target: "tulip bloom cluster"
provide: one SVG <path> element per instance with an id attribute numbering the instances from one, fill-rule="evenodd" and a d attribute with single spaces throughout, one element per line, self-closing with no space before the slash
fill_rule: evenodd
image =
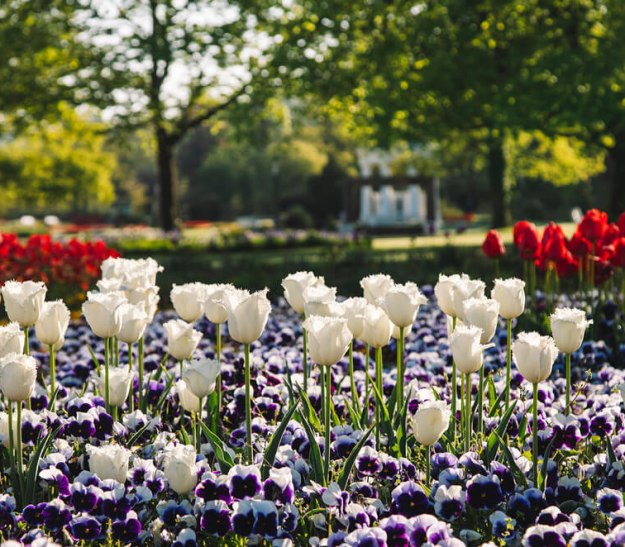
<path id="1" fill-rule="evenodd" d="M 4 539 L 32 545 L 59 545 L 73 542 L 189 546 L 215 543 L 336 546 L 373 545 L 622 545 L 625 538 L 624 478 L 625 454 L 625 372 L 608 365 L 614 356 L 602 341 L 584 341 L 590 320 L 564 295 L 550 318 L 550 333 L 520 332 L 526 307 L 525 284 L 520 279 L 496 279 L 488 294 L 486 284 L 465 274 L 440 277 L 435 287 L 396 282 L 389 275 L 377 274 L 361 279 L 362 294 L 345 299 L 312 272 L 299 272 L 284 279 L 285 299 L 270 305 L 265 289 L 254 293 L 228 285 L 185 284 L 172 287 L 173 311 L 158 312 L 157 262 L 111 259 L 103 262 L 101 278 L 83 306 L 84 320 L 72 322 L 62 301 L 47 301 L 45 284 L 6 282 L 1 295 L 11 323 L 0 328 L 0 383 L 4 412 L 0 412 L 0 470 L 10 478 L 0 485 L 0 531 Z M 582 382 L 583 369 L 593 373 Z"/>

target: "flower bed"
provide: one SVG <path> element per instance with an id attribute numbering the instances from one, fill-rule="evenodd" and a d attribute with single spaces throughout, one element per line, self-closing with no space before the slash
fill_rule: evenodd
<path id="1" fill-rule="evenodd" d="M 285 295 L 271 310 L 264 290 L 253 294 L 225 285 L 190 284 L 173 288 L 171 298 L 177 312 L 157 312 L 159 265 L 150 260 L 105 260 L 98 289 L 82 307 L 86 320 L 71 323 L 62 303 L 43 303 L 46 287 L 38 283 L 7 283 L 1 293 L 12 325 L 0 328 L 0 386 L 6 411 L 0 414 L 1 461 L 0 530 L 4 539 L 35 545 L 66 544 L 70 542 L 190 546 L 198 544 L 248 544 L 354 546 L 453 545 L 624 545 L 625 443 L 621 387 L 625 374 L 609 365 L 615 355 L 601 340 L 581 342 L 586 326 L 585 311 L 559 311 L 553 317 L 554 338 L 518 332 L 526 301 L 522 281 L 496 282 L 491 299 L 484 298 L 484 284 L 464 276 L 441 277 L 436 287 L 395 284 L 387 275 L 363 279 L 364 298 L 336 302 L 336 291 L 308 272 L 301 272 L 284 279 Z M 554 324 L 570 322 L 562 334 Z M 558 306 L 574 304 L 563 295 Z M 533 303 L 546 306 L 539 292 Z M 558 355 L 556 345 L 571 356 Z"/>

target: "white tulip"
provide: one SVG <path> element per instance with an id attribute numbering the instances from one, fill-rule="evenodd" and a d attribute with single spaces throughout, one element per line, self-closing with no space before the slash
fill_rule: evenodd
<path id="1" fill-rule="evenodd" d="M 443 401 L 427 401 L 420 405 L 413 419 L 413 432 L 416 440 L 421 444 L 425 446 L 431 446 L 437 442 L 448 428 L 451 416 L 451 410 Z"/>
<path id="2" fill-rule="evenodd" d="M 120 341 L 130 344 L 137 342 L 143 335 L 148 323 L 148 317 L 144 310 L 144 306 L 140 304 L 135 305 L 128 303 L 123 303 L 120 307 L 119 311 L 121 316 L 121 329 L 117 336 Z"/>
<path id="3" fill-rule="evenodd" d="M 109 279 L 114 278 L 119 279 L 126 290 L 156 285 L 156 277 L 159 272 L 163 271 L 163 267 L 158 264 L 153 258 L 141 259 L 109 258 L 104 260 L 101 266 L 101 275 L 102 279 Z"/>
<path id="4" fill-rule="evenodd" d="M 268 288 L 248 295 L 230 300 L 227 307 L 228 315 L 228 328 L 231 338 L 240 343 L 249 344 L 258 339 L 261 335 L 267 322 L 271 309 L 271 305 L 267 297 Z"/>
<path id="5" fill-rule="evenodd" d="M 25 337 L 24 333 L 18 323 L 12 322 L 7 325 L 0 327 L 0 357 L 3 357 L 10 353 L 21 353 L 23 352 Z"/>
<path id="6" fill-rule="evenodd" d="M 482 333 L 482 329 L 476 326 L 469 326 L 463 325 L 456 328 L 450 337 L 450 342 L 453 358 L 460 373 L 467 374 L 477 372 L 483 364 L 483 351 L 484 347 L 480 342 Z"/>
<path id="7" fill-rule="evenodd" d="M 133 382 L 134 374 L 130 371 L 128 366 L 122 366 L 118 367 L 109 367 L 109 401 L 110 405 L 119 407 L 123 405 L 127 398 Z M 105 371 L 103 370 L 97 378 L 98 387 L 101 393 L 105 393 L 106 386 L 105 375 Z"/>
<path id="8" fill-rule="evenodd" d="M 301 314 L 305 312 L 304 305 L 305 307 L 304 291 L 307 287 L 322 286 L 325 284 L 323 277 L 318 277 L 311 272 L 301 271 L 286 276 L 282 281 L 282 286 L 284 290 L 284 296 L 287 301 L 294 311 Z"/>
<path id="9" fill-rule="evenodd" d="M 463 319 L 464 309 L 464 301 L 473 298 L 479 298 L 483 297 L 485 285 L 481 280 L 472 280 L 467 274 L 455 274 L 451 276 L 440 274 L 439 279 L 435 287 L 435 293 L 437 300 L 439 306 L 444 313 L 453 318 Z"/>
<path id="10" fill-rule="evenodd" d="M 226 307 L 224 303 L 225 293 L 229 291 L 234 291 L 236 290 L 234 286 L 229 284 L 212 284 L 207 286 L 206 291 L 206 296 L 204 304 L 204 312 L 208 320 L 214 324 L 221 324 L 227 321 L 228 315 Z"/>
<path id="11" fill-rule="evenodd" d="M 363 290 L 363 296 L 371 305 L 377 305 L 379 300 L 384 297 L 389 290 L 393 287 L 394 282 L 391 276 L 384 274 L 376 274 L 367 276 L 361 279 L 360 284 Z"/>
<path id="12" fill-rule="evenodd" d="M 99 479 L 103 480 L 112 479 L 120 483 L 125 484 L 127 477 L 130 451 L 116 444 L 110 444 L 95 446 L 91 444 L 87 444 L 86 449 L 89 459 L 89 467 L 91 472 L 97 475 Z"/>
<path id="13" fill-rule="evenodd" d="M 220 363 L 213 359 L 204 358 L 204 359 L 193 360 L 189 365 L 184 368 L 182 378 L 186 383 L 189 390 L 198 398 L 205 398 L 215 390 L 217 378 L 221 371 Z"/>
<path id="14" fill-rule="evenodd" d="M 30 398 L 35 388 L 37 372 L 37 366 L 36 361 L 33 357 L 15 353 L 11 353 L 0 359 L 0 390 L 9 401 L 23 401 Z"/>
<path id="15" fill-rule="evenodd" d="M 550 376 L 553 365 L 558 354 L 553 338 L 546 336 L 541 336 L 535 332 L 524 332 L 519 334 L 512 346 L 512 351 L 515 362 L 519 370 L 526 380 L 532 383 L 537 383 L 545 380 Z"/>
<path id="16" fill-rule="evenodd" d="M 98 336 L 102 338 L 110 338 L 119 334 L 122 324 L 120 307 L 126 300 L 125 295 L 120 292 L 101 293 L 89 292 L 87 301 L 83 303 L 82 310 L 86 320 L 93 332 Z"/>
<path id="17" fill-rule="evenodd" d="M 384 311 L 380 308 L 369 304 L 365 309 L 364 320 L 364 328 L 361 337 L 364 342 L 374 348 L 379 348 L 385 346 L 389 343 L 393 329 L 393 325 Z"/>
<path id="18" fill-rule="evenodd" d="M 349 328 L 352 334 L 353 339 L 359 339 L 361 336 L 364 329 L 364 317 L 366 306 L 368 305 L 367 300 L 363 297 L 353 297 L 347 299 L 340 303 L 343 310 L 343 315 L 347 320 Z"/>
<path id="19" fill-rule="evenodd" d="M 352 334 L 348 327 L 347 319 L 334 317 L 309 316 L 305 321 L 303 325 L 307 330 L 309 335 L 309 345 L 308 347 L 312 360 L 319 365 L 323 365 L 328 366 L 337 363 L 345 354 L 352 339 Z"/>
<path id="20" fill-rule="evenodd" d="M 166 450 L 163 462 L 163 471 L 171 489 L 180 495 L 185 494 L 192 490 L 197 485 L 196 452 L 193 446 L 178 444 Z"/>
<path id="21" fill-rule="evenodd" d="M 181 361 L 186 359 L 190 359 L 202 337 L 202 333 L 194 329 L 192 325 L 180 319 L 172 319 L 163 325 L 167 333 L 168 345 L 168 353 L 175 359 Z"/>
<path id="22" fill-rule="evenodd" d="M 500 306 L 500 315 L 504 318 L 508 320 L 518 317 L 524 312 L 525 306 L 525 291 L 524 293 L 525 282 L 517 278 L 509 278 L 507 279 L 496 279 L 494 287 L 491 292 L 491 297 L 499 302 Z"/>
<path id="23" fill-rule="evenodd" d="M 496 300 L 485 298 L 470 298 L 464 302 L 464 312 L 463 316 L 466 323 L 472 325 L 479 327 L 482 331 L 480 342 L 482 344 L 487 344 L 493 337 L 496 331 L 499 317 L 499 304 Z"/>
<path id="24" fill-rule="evenodd" d="M 6 281 L 2 288 L 2 294 L 7 314 L 10 320 L 18 323 L 23 327 L 29 327 L 35 324 L 42 310 L 47 288 L 43 282 L 36 282 L 28 280 L 23 282 L 11 281 Z"/>
<path id="25" fill-rule="evenodd" d="M 380 305 L 394 324 L 399 327 L 409 327 L 414 323 L 419 307 L 427 302 L 427 298 L 420 292 L 416 284 L 409 282 L 405 284 L 394 284 L 379 301 Z"/>
<path id="26" fill-rule="evenodd" d="M 122 280 L 118 278 L 109 278 L 107 279 L 100 279 L 96 284 L 99 292 L 104 293 L 120 291 L 123 291 Z"/>
<path id="27" fill-rule="evenodd" d="M 194 282 L 181 285 L 174 284 L 170 294 L 170 298 L 175 310 L 183 320 L 191 323 L 199 319 L 204 313 L 204 305 L 207 295 L 207 285 L 199 282 Z"/>
<path id="28" fill-rule="evenodd" d="M 10 447 L 9 423 L 8 416 L 7 412 L 0 412 L 0 444 L 8 448 Z M 13 428 L 14 444 L 17 439 L 17 414 L 13 412 Z"/>
<path id="29" fill-rule="evenodd" d="M 152 322 L 157 311 L 160 298 L 159 293 L 159 287 L 153 285 L 151 286 L 141 287 L 126 291 L 128 303 L 142 307 L 143 310 L 147 317 L 147 325 Z"/>
<path id="30" fill-rule="evenodd" d="M 332 311 L 332 306 L 335 302 L 337 289 L 333 287 L 328 287 L 322 284 L 317 284 L 306 287 L 303 291 L 302 296 L 304 303 L 304 311 L 306 316 L 318 315 L 321 316 L 330 316 Z"/>
<path id="31" fill-rule="evenodd" d="M 184 380 L 180 380 L 176 382 L 175 387 L 176 392 L 178 395 L 180 403 L 184 410 L 190 413 L 198 413 L 200 410 L 200 403 L 199 399 L 189 388 L 188 384 Z"/>
<path id="32" fill-rule="evenodd" d="M 585 314 L 582 310 L 567 308 L 557 308 L 550 317 L 552 334 L 556 345 L 561 352 L 565 354 L 571 354 L 580 348 L 583 341 L 586 329 L 592 322 L 587 320 Z"/>
<path id="33" fill-rule="evenodd" d="M 51 302 L 44 302 L 41 314 L 35 325 L 35 333 L 40 342 L 50 347 L 54 346 L 58 350 L 61 346 L 70 321 L 70 312 L 66 305 L 60 300 Z"/>

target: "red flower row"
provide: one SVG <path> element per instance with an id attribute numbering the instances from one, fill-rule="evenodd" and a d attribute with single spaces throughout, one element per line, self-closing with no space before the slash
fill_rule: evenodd
<path id="1" fill-rule="evenodd" d="M 533 223 L 526 221 L 520 221 L 515 224 L 513 234 L 514 245 L 519 251 L 523 260 L 533 261 L 539 270 L 555 269 L 559 277 L 566 277 L 576 275 L 580 269 L 593 272 L 595 283 L 601 283 L 611 276 L 615 268 L 625 268 L 625 212 L 621 215 L 616 223 L 610 223 L 606 213 L 597 209 L 593 209 L 586 212 L 572 237 L 568 240 L 560 226 L 553 222 L 544 228 L 542 236 Z M 493 229 L 487 234 L 482 247 L 484 254 L 491 258 L 498 258 L 506 252 L 499 234 Z"/>
<path id="2" fill-rule="evenodd" d="M 87 290 L 100 276 L 100 268 L 102 263 L 106 258 L 119 256 L 118 252 L 108 247 L 101 241 L 94 241 L 82 242 L 74 238 L 65 243 L 56 242 L 48 235 L 31 235 L 26 242 L 22 243 L 15 234 L 0 234 L 0 283 L 11 279 L 22 280 L 30 279 L 43 281 L 48 284 L 59 284 L 71 286 L 75 286 L 77 290 Z"/>

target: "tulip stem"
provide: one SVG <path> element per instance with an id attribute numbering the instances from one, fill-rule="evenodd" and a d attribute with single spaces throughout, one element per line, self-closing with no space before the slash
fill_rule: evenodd
<path id="1" fill-rule="evenodd" d="M 451 380 L 452 385 L 451 402 L 451 411 L 452 415 L 451 422 L 451 438 L 453 444 L 456 438 L 456 427 L 457 397 L 457 374 L 456 365 L 455 361 L 452 355 L 452 376 Z M 456 327 L 456 317 L 452 317 L 452 333 Z"/>
<path id="2" fill-rule="evenodd" d="M 13 403 L 9 400 L 7 403 L 8 423 L 9 439 L 9 457 L 12 470 L 16 469 L 15 468 L 15 445 L 13 428 Z"/>
<path id="3" fill-rule="evenodd" d="M 143 387 L 144 367 L 144 337 L 142 336 L 138 342 L 138 368 L 139 396 L 139 406 L 143 412 L 144 410 L 145 412 L 146 402 L 144 399 Z"/>
<path id="4" fill-rule="evenodd" d="M 308 363 L 307 340 L 307 332 L 306 328 L 302 328 L 303 334 L 303 388 L 305 393 L 307 393 L 308 381 Z"/>
<path id="5" fill-rule="evenodd" d="M 184 361 L 182 358 L 179 362 L 180 378 L 181 379 L 182 379 L 183 373 L 183 365 Z"/>
<path id="6" fill-rule="evenodd" d="M 28 356 L 29 354 L 29 327 L 25 325 L 24 330 L 24 350 L 23 348 L 24 355 Z"/>
<path id="7" fill-rule="evenodd" d="M 533 383 L 533 407 L 532 436 L 532 451 L 533 469 L 534 487 L 538 488 L 538 426 L 537 419 L 538 397 L 538 383 Z"/>
<path id="8" fill-rule="evenodd" d="M 511 373 L 511 347 L 512 325 L 512 319 L 507 319 L 507 342 L 506 365 L 506 374 L 505 397 L 505 408 L 507 409 L 510 403 L 510 395 Z"/>
<path id="9" fill-rule="evenodd" d="M 197 448 L 198 454 L 201 450 L 202 434 L 201 426 L 202 420 L 202 413 L 203 399 L 204 398 L 200 397 L 198 407 L 199 409 L 197 415 Z M 194 436 L 195 434 L 195 424 L 194 426 Z M 208 415 L 207 418 L 208 421 Z M 194 446 L 195 448 L 195 443 Z"/>
<path id="10" fill-rule="evenodd" d="M 396 396 L 397 403 L 396 408 L 399 416 L 402 413 L 404 404 L 404 373 L 405 375 L 404 366 L 404 327 L 399 327 L 399 337 L 397 341 L 397 373 Z"/>
<path id="11" fill-rule="evenodd" d="M 478 415 L 477 425 L 478 433 L 480 436 L 483 432 L 483 402 L 484 380 L 484 367 L 483 364 L 480 368 L 479 373 L 478 401 L 477 409 Z"/>
<path id="12" fill-rule="evenodd" d="M 116 335 L 113 338 L 114 358 L 114 366 L 118 368 L 120 360 L 119 345 L 119 340 Z"/>
<path id="13" fill-rule="evenodd" d="M 129 409 L 131 413 L 134 412 L 134 383 L 133 360 L 133 348 L 132 343 L 128 342 L 128 356 L 129 372 L 132 376 L 132 380 L 131 387 L 129 394 Z"/>
<path id="14" fill-rule="evenodd" d="M 465 376 L 465 452 L 470 451 L 471 430 L 472 426 L 471 405 L 471 382 L 470 373 L 466 373 Z"/>
<path id="15" fill-rule="evenodd" d="M 365 360 L 365 370 L 366 374 L 365 383 L 365 392 L 364 407 L 366 410 L 366 422 L 368 426 L 369 420 L 369 413 L 370 385 L 370 375 L 369 371 L 370 351 L 370 345 L 366 343 Z"/>
<path id="16" fill-rule="evenodd" d="M 244 344 L 245 354 L 245 406 L 246 428 L 246 459 L 248 464 L 251 464 L 253 460 L 252 433 L 251 420 L 251 402 L 250 385 L 251 381 L 250 364 L 250 343 Z"/>
<path id="17" fill-rule="evenodd" d="M 110 342 L 110 338 L 104 338 L 105 362 L 105 392 L 104 396 L 105 400 L 105 405 L 107 413 L 110 413 L 109 396 L 109 364 L 110 354 L 109 350 Z"/>
<path id="18" fill-rule="evenodd" d="M 382 367 L 382 348 L 378 347 L 376 350 L 376 364 L 375 379 L 379 398 L 383 396 Z M 381 405 L 382 401 L 376 401 L 376 448 L 379 450 L 381 446 L 381 430 L 382 410 Z"/>
<path id="19" fill-rule="evenodd" d="M 218 364 L 221 370 L 221 324 L 217 322 L 216 327 L 216 359 Z M 220 412 L 222 400 L 222 386 L 221 371 L 216 380 L 217 404 L 217 409 L 218 413 Z M 207 418 L 208 421 L 208 415 Z"/>
<path id="20" fill-rule="evenodd" d="M 55 378 L 56 374 L 56 367 L 55 348 L 53 344 L 49 347 L 50 349 L 49 357 L 50 375 L 50 397 L 53 398 L 56 387 L 56 382 Z"/>
<path id="21" fill-rule="evenodd" d="M 22 442 L 22 401 L 17 401 L 17 421 L 16 425 L 17 433 L 16 459 L 18 476 L 20 477 L 20 484 L 22 483 L 23 465 Z"/>
<path id="22" fill-rule="evenodd" d="M 197 436 L 196 432 L 197 430 L 196 426 L 197 412 L 191 412 L 192 437 L 193 441 L 193 447 L 195 451 L 197 448 Z M 201 404 L 201 400 L 199 400 L 200 405 Z"/>
<path id="23" fill-rule="evenodd" d="M 571 387 L 571 354 L 567 352 L 566 357 L 565 367 L 566 379 L 566 398 L 565 415 L 568 416 L 571 411 L 570 401 Z"/>
<path id="24" fill-rule="evenodd" d="M 330 470 L 330 456 L 331 434 L 331 419 L 332 397 L 331 391 L 332 385 L 331 367 L 327 367 L 325 374 L 326 387 L 325 408 L 325 438 L 324 457 L 326 480 L 326 484 L 329 484 Z"/>
<path id="25" fill-rule="evenodd" d="M 353 338 L 349 345 L 349 373 L 351 386 L 352 406 L 358 414 L 359 403 L 358 398 L 358 394 L 355 381 L 354 372 L 353 344 Z"/>
<path id="26" fill-rule="evenodd" d="M 426 448 L 426 477 L 425 482 L 427 487 L 430 487 L 431 477 L 431 445 L 427 445 Z"/>

